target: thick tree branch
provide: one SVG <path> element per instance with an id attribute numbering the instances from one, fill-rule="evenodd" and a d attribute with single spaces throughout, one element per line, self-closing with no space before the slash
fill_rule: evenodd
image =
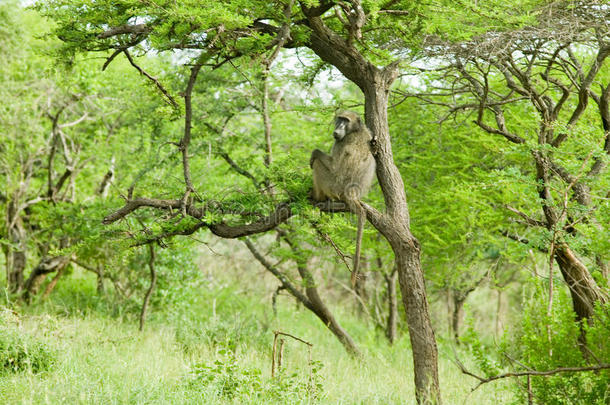
<path id="1" fill-rule="evenodd" d="M 593 165 L 587 175 L 589 177 L 594 177 L 600 174 L 606 166 L 606 160 L 610 154 L 610 110 L 609 106 L 610 102 L 610 83 L 605 88 L 601 86 L 602 91 L 598 102 L 598 106 L 602 122 L 602 127 L 604 131 L 604 137 L 603 152 L 605 152 L 605 157 L 604 155 L 596 157 Z"/>
<path id="2" fill-rule="evenodd" d="M 149 259 L 148 263 L 150 274 L 150 284 L 148 289 L 143 300 L 140 316 L 139 330 L 143 331 L 148 306 L 153 292 L 156 284 L 157 276 L 155 266 L 155 258 L 156 258 L 154 245 L 149 243 Z"/>
<path id="3" fill-rule="evenodd" d="M 186 188 L 186 189 L 181 201 L 181 207 L 185 217 L 187 214 L 188 198 L 190 194 L 195 191 L 191 177 L 188 150 L 190 144 L 192 127 L 192 93 L 199 72 L 202 66 L 199 62 L 192 66 L 188 83 L 184 94 L 185 102 L 185 118 L 184 135 L 180 142 L 180 149 L 182 154 L 183 172 Z"/>
<path id="4" fill-rule="evenodd" d="M 152 29 L 149 25 L 145 24 L 134 24 L 136 25 L 125 24 L 125 25 L 114 27 L 97 35 L 97 38 L 102 39 L 106 39 L 117 35 L 126 34 L 145 34 L 149 33 Z"/>
<path id="5" fill-rule="evenodd" d="M 567 130 L 557 135 L 557 137 L 550 143 L 555 147 L 559 147 L 568 136 L 569 129 L 573 127 L 583 114 L 588 104 L 589 92 L 592 84 L 603 64 L 605 59 L 610 55 L 610 46 L 601 46 L 588 72 L 580 84 L 578 91 L 578 103 L 573 112 L 567 124 Z"/>

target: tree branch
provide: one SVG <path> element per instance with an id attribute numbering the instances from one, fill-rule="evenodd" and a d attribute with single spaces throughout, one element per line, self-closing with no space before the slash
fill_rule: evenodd
<path id="1" fill-rule="evenodd" d="M 257 261 L 271 273 L 281 282 L 283 287 L 287 290 L 298 300 L 311 310 L 313 311 L 311 303 L 307 297 L 293 285 L 287 277 L 276 267 L 271 264 L 258 250 L 248 238 L 245 238 L 243 241 Z"/>
<path id="2" fill-rule="evenodd" d="M 184 217 L 187 213 L 187 203 L 190 193 L 195 191 L 194 187 L 192 183 L 188 153 L 188 148 L 190 144 L 192 127 L 192 92 L 199 72 L 203 64 L 198 63 L 192 66 L 188 83 L 184 94 L 185 102 L 185 118 L 184 135 L 180 142 L 180 149 L 182 154 L 183 172 L 186 188 L 186 189 L 181 201 L 181 206 Z"/>
<path id="3" fill-rule="evenodd" d="M 525 221 L 528 225 L 542 227 L 546 228 L 547 226 L 546 222 L 545 222 L 535 219 L 520 211 L 515 208 L 508 205 L 504 205 L 505 208 L 512 212 L 516 214 L 520 217 L 525 220 Z"/>
<path id="4" fill-rule="evenodd" d="M 146 34 L 150 32 L 152 28 L 146 24 L 136 24 L 134 25 L 127 24 L 115 27 L 114 27 L 97 35 L 97 38 L 102 39 L 106 39 L 117 35 L 126 34 Z"/>
<path id="5" fill-rule="evenodd" d="M 251 180 L 255 187 L 257 188 L 261 187 L 259 181 L 248 171 L 244 169 L 235 162 L 224 150 L 219 150 L 218 155 L 224 159 L 234 171 L 243 176 Z"/>
<path id="6" fill-rule="evenodd" d="M 604 61 L 610 54 L 610 46 L 601 46 L 586 76 L 581 81 L 578 94 L 578 103 L 573 112 L 567 124 L 567 130 L 557 135 L 557 136 L 551 143 L 552 146 L 559 147 L 564 140 L 568 138 L 568 130 L 573 127 L 575 123 L 579 120 L 588 105 L 589 89 L 601 67 Z"/>
<path id="7" fill-rule="evenodd" d="M 165 97 L 166 102 L 172 106 L 172 107 L 177 109 L 179 106 L 175 100 L 163 86 L 156 77 L 154 77 L 148 73 L 138 65 L 134 61 L 127 49 L 123 49 L 122 51 L 125 55 L 132 66 L 138 70 L 140 74 L 146 77 L 155 84 L 155 85 L 161 92 Z M 112 59 L 114 56 L 113 54 L 109 59 L 104 66 L 106 66 Z"/>
<path id="8" fill-rule="evenodd" d="M 485 378 L 477 375 L 467 370 L 463 364 L 456 358 L 455 361 L 462 373 L 475 378 L 480 382 L 470 391 L 474 391 L 482 385 L 497 380 L 511 377 L 534 376 L 547 376 L 567 372 L 577 372 L 594 371 L 606 369 L 610 369 L 610 364 L 603 363 L 596 365 L 580 367 L 562 367 L 550 370 L 542 371 L 533 370 L 518 372 L 510 372 Z"/>

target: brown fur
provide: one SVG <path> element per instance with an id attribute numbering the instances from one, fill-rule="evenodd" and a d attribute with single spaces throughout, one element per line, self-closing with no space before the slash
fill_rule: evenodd
<path id="1" fill-rule="evenodd" d="M 353 262 L 352 281 L 354 286 L 358 273 L 362 235 L 365 218 L 365 212 L 359 200 L 369 191 L 375 175 L 375 162 L 370 149 L 371 134 L 363 123 L 358 114 L 350 111 L 345 111 L 336 116 L 334 133 L 335 139 L 330 155 L 316 149 L 311 154 L 310 165 L 313 170 L 313 199 L 317 201 L 334 200 L 344 201 L 352 211 L 358 215 L 358 225 L 356 243 L 356 250 Z"/>

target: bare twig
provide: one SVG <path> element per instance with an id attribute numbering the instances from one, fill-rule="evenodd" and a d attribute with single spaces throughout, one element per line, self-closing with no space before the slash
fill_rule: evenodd
<path id="1" fill-rule="evenodd" d="M 276 359 L 277 357 L 278 370 L 281 368 L 283 355 L 284 339 L 280 339 L 280 344 L 279 357 L 277 351 L 277 346 L 278 336 L 286 336 L 305 344 L 308 346 L 308 364 L 310 368 L 310 381 L 311 377 L 312 369 L 311 352 L 313 344 L 293 335 L 283 332 L 275 330 L 274 333 L 274 337 L 272 353 L 272 361 L 271 376 L 274 377 L 276 368 Z"/>

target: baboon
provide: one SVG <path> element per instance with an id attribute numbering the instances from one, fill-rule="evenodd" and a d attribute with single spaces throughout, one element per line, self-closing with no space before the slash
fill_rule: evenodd
<path id="1" fill-rule="evenodd" d="M 335 141 L 329 155 L 317 149 L 313 150 L 310 160 L 310 166 L 313 170 L 313 190 L 312 197 L 315 201 L 340 200 L 346 203 L 352 212 L 358 215 L 358 223 L 356 241 L 356 247 L 351 278 L 352 286 L 354 286 L 358 275 L 362 235 L 365 219 L 365 212 L 359 200 L 367 193 L 374 179 L 375 173 L 375 161 L 371 152 L 370 142 L 372 138 L 370 133 L 356 112 L 346 111 L 336 115 L 333 135 Z"/>

